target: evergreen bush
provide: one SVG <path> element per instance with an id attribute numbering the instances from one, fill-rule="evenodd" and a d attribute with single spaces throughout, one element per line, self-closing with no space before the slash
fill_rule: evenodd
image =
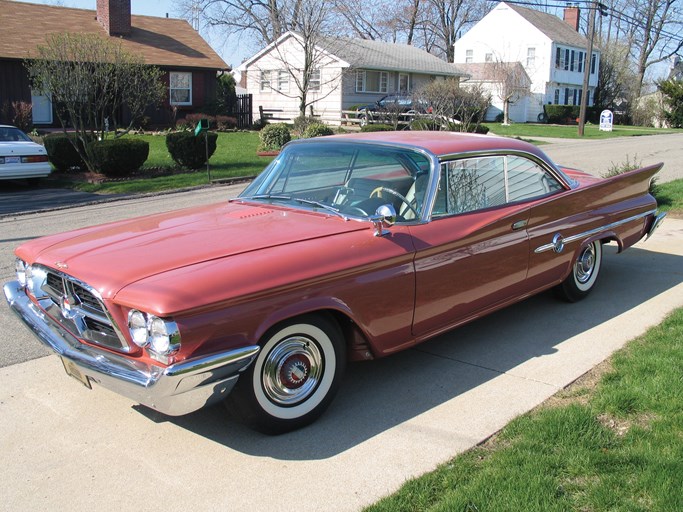
<path id="1" fill-rule="evenodd" d="M 205 135 L 208 135 L 208 157 L 210 158 L 216 150 L 218 135 L 213 132 L 203 133 L 199 136 L 195 136 L 192 132 L 183 131 L 181 132 L 171 132 L 166 137 L 166 145 L 171 157 L 179 166 L 190 169 L 199 169 L 207 162 L 205 142 Z"/>
<path id="2" fill-rule="evenodd" d="M 303 138 L 311 138 L 325 136 L 333 135 L 334 131 L 330 127 L 325 124 L 321 123 L 313 123 L 309 124 L 303 133 Z"/>
<path id="3" fill-rule="evenodd" d="M 47 152 L 49 160 L 58 171 L 67 171 L 74 168 L 85 169 L 86 167 L 85 163 L 78 153 L 71 141 L 77 141 L 83 150 L 83 143 L 74 134 L 54 133 L 44 136 L 43 142 Z"/>
<path id="4" fill-rule="evenodd" d="M 291 140 L 290 128 L 285 123 L 278 123 L 276 124 L 271 124 L 267 125 L 261 130 L 259 135 L 261 142 L 259 149 L 263 151 L 273 151 L 280 150 L 285 144 Z"/>
<path id="5" fill-rule="evenodd" d="M 138 170 L 144 163 L 147 159 L 149 154 L 149 143 L 143 140 L 131 138 L 120 138 L 100 141 L 94 141 L 90 143 L 90 149 L 93 155 L 93 163 L 97 171 L 109 177 L 120 177 L 129 175 Z"/>
<path id="6" fill-rule="evenodd" d="M 389 131 L 393 131 L 396 129 L 392 126 L 387 124 L 368 124 L 361 127 L 361 132 L 370 132 Z"/>

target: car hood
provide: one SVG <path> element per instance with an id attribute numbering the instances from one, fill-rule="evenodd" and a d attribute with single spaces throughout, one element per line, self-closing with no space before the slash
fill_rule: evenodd
<path id="1" fill-rule="evenodd" d="M 220 204 L 123 221 L 41 238 L 22 245 L 16 252 L 21 259 L 58 269 L 96 288 L 104 298 L 113 298 L 122 287 L 148 277 L 184 267 L 276 246 L 358 230 L 371 229 L 371 223 L 348 221 L 333 215 L 271 206 L 239 203 Z"/>
<path id="2" fill-rule="evenodd" d="M 46 154 L 45 148 L 39 144 L 27 141 L 20 141 L 16 142 L 0 142 L 0 156 L 27 155 Z"/>

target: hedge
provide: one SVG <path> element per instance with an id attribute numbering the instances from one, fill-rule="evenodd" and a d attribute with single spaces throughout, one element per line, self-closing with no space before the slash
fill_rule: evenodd
<path id="1" fill-rule="evenodd" d="M 119 177 L 129 175 L 138 170 L 144 163 L 147 159 L 149 154 L 149 143 L 139 139 L 122 138 L 91 142 L 89 147 L 93 156 L 93 164 L 97 171 L 110 177 Z"/>
<path id="2" fill-rule="evenodd" d="M 208 138 L 208 157 L 210 158 L 216 150 L 218 134 L 211 132 L 207 132 L 197 136 L 190 132 L 171 132 L 166 137 L 166 146 L 172 158 L 179 166 L 190 169 L 198 169 L 204 165 L 207 161 L 205 141 L 205 134 Z"/>
<path id="3" fill-rule="evenodd" d="M 312 138 L 324 136 L 329 136 L 334 134 L 334 131 L 330 127 L 325 124 L 321 123 L 312 123 L 307 126 L 303 133 L 303 138 Z"/>
<path id="4" fill-rule="evenodd" d="M 291 140 L 290 128 L 284 123 L 268 124 L 259 133 L 261 143 L 259 149 L 265 151 L 280 150 L 285 144 Z"/>
<path id="5" fill-rule="evenodd" d="M 385 124 L 368 124 L 361 127 L 361 132 L 368 132 L 389 131 L 394 131 L 395 129 L 393 126 Z"/>
<path id="6" fill-rule="evenodd" d="M 544 105 L 544 112 L 548 123 L 557 124 L 574 124 L 579 117 L 580 113 L 580 106 L 576 105 Z M 592 107 L 587 107 L 586 114 L 586 119 L 591 122 L 595 123 L 599 121 L 600 114 L 602 109 L 594 106 Z"/>
<path id="7" fill-rule="evenodd" d="M 67 171 L 73 168 L 86 169 L 85 163 L 80 156 L 72 143 L 72 140 L 77 140 L 83 150 L 82 144 L 75 134 L 55 133 L 44 136 L 43 141 L 49 160 L 56 169 L 60 171 Z"/>

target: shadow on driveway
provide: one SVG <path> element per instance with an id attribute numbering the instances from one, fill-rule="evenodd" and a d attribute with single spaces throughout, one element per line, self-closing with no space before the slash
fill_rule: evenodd
<path id="1" fill-rule="evenodd" d="M 543 368 L 559 363 L 542 358 L 555 353 L 563 342 L 607 322 L 614 322 L 619 316 L 683 282 L 683 257 L 633 248 L 617 256 L 615 245 L 605 247 L 606 254 L 597 287 L 586 300 L 573 304 L 562 303 L 548 291 L 435 338 L 412 349 L 379 360 L 351 364 L 339 394 L 323 417 L 309 427 L 278 437 L 263 436 L 236 422 L 221 405 L 182 417 L 170 418 L 140 406 L 134 406 L 138 411 L 156 422 L 169 421 L 187 430 L 243 453 L 283 460 L 318 460 L 332 457 L 479 386 L 535 358 Z M 468 423 L 476 418 L 453 418 L 454 422 Z"/>
<path id="2" fill-rule="evenodd" d="M 0 216 L 37 211 L 58 209 L 95 203 L 112 198 L 126 197 L 126 194 L 117 194 L 103 195 L 56 188 L 42 188 L 41 184 L 34 183 L 29 180 L 2 180 L 0 184 Z"/>

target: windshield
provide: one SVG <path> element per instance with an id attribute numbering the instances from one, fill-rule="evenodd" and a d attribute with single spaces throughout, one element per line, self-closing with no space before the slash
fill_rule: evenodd
<path id="1" fill-rule="evenodd" d="M 288 204 L 295 207 L 310 209 L 319 209 L 342 216 L 366 218 L 374 215 L 380 206 L 392 203 L 398 215 L 397 221 L 412 221 L 421 219 L 425 195 L 427 190 L 430 165 L 430 159 L 420 152 L 371 144 L 319 142 L 295 144 L 286 147 L 276 160 L 240 195 L 239 199 Z"/>

